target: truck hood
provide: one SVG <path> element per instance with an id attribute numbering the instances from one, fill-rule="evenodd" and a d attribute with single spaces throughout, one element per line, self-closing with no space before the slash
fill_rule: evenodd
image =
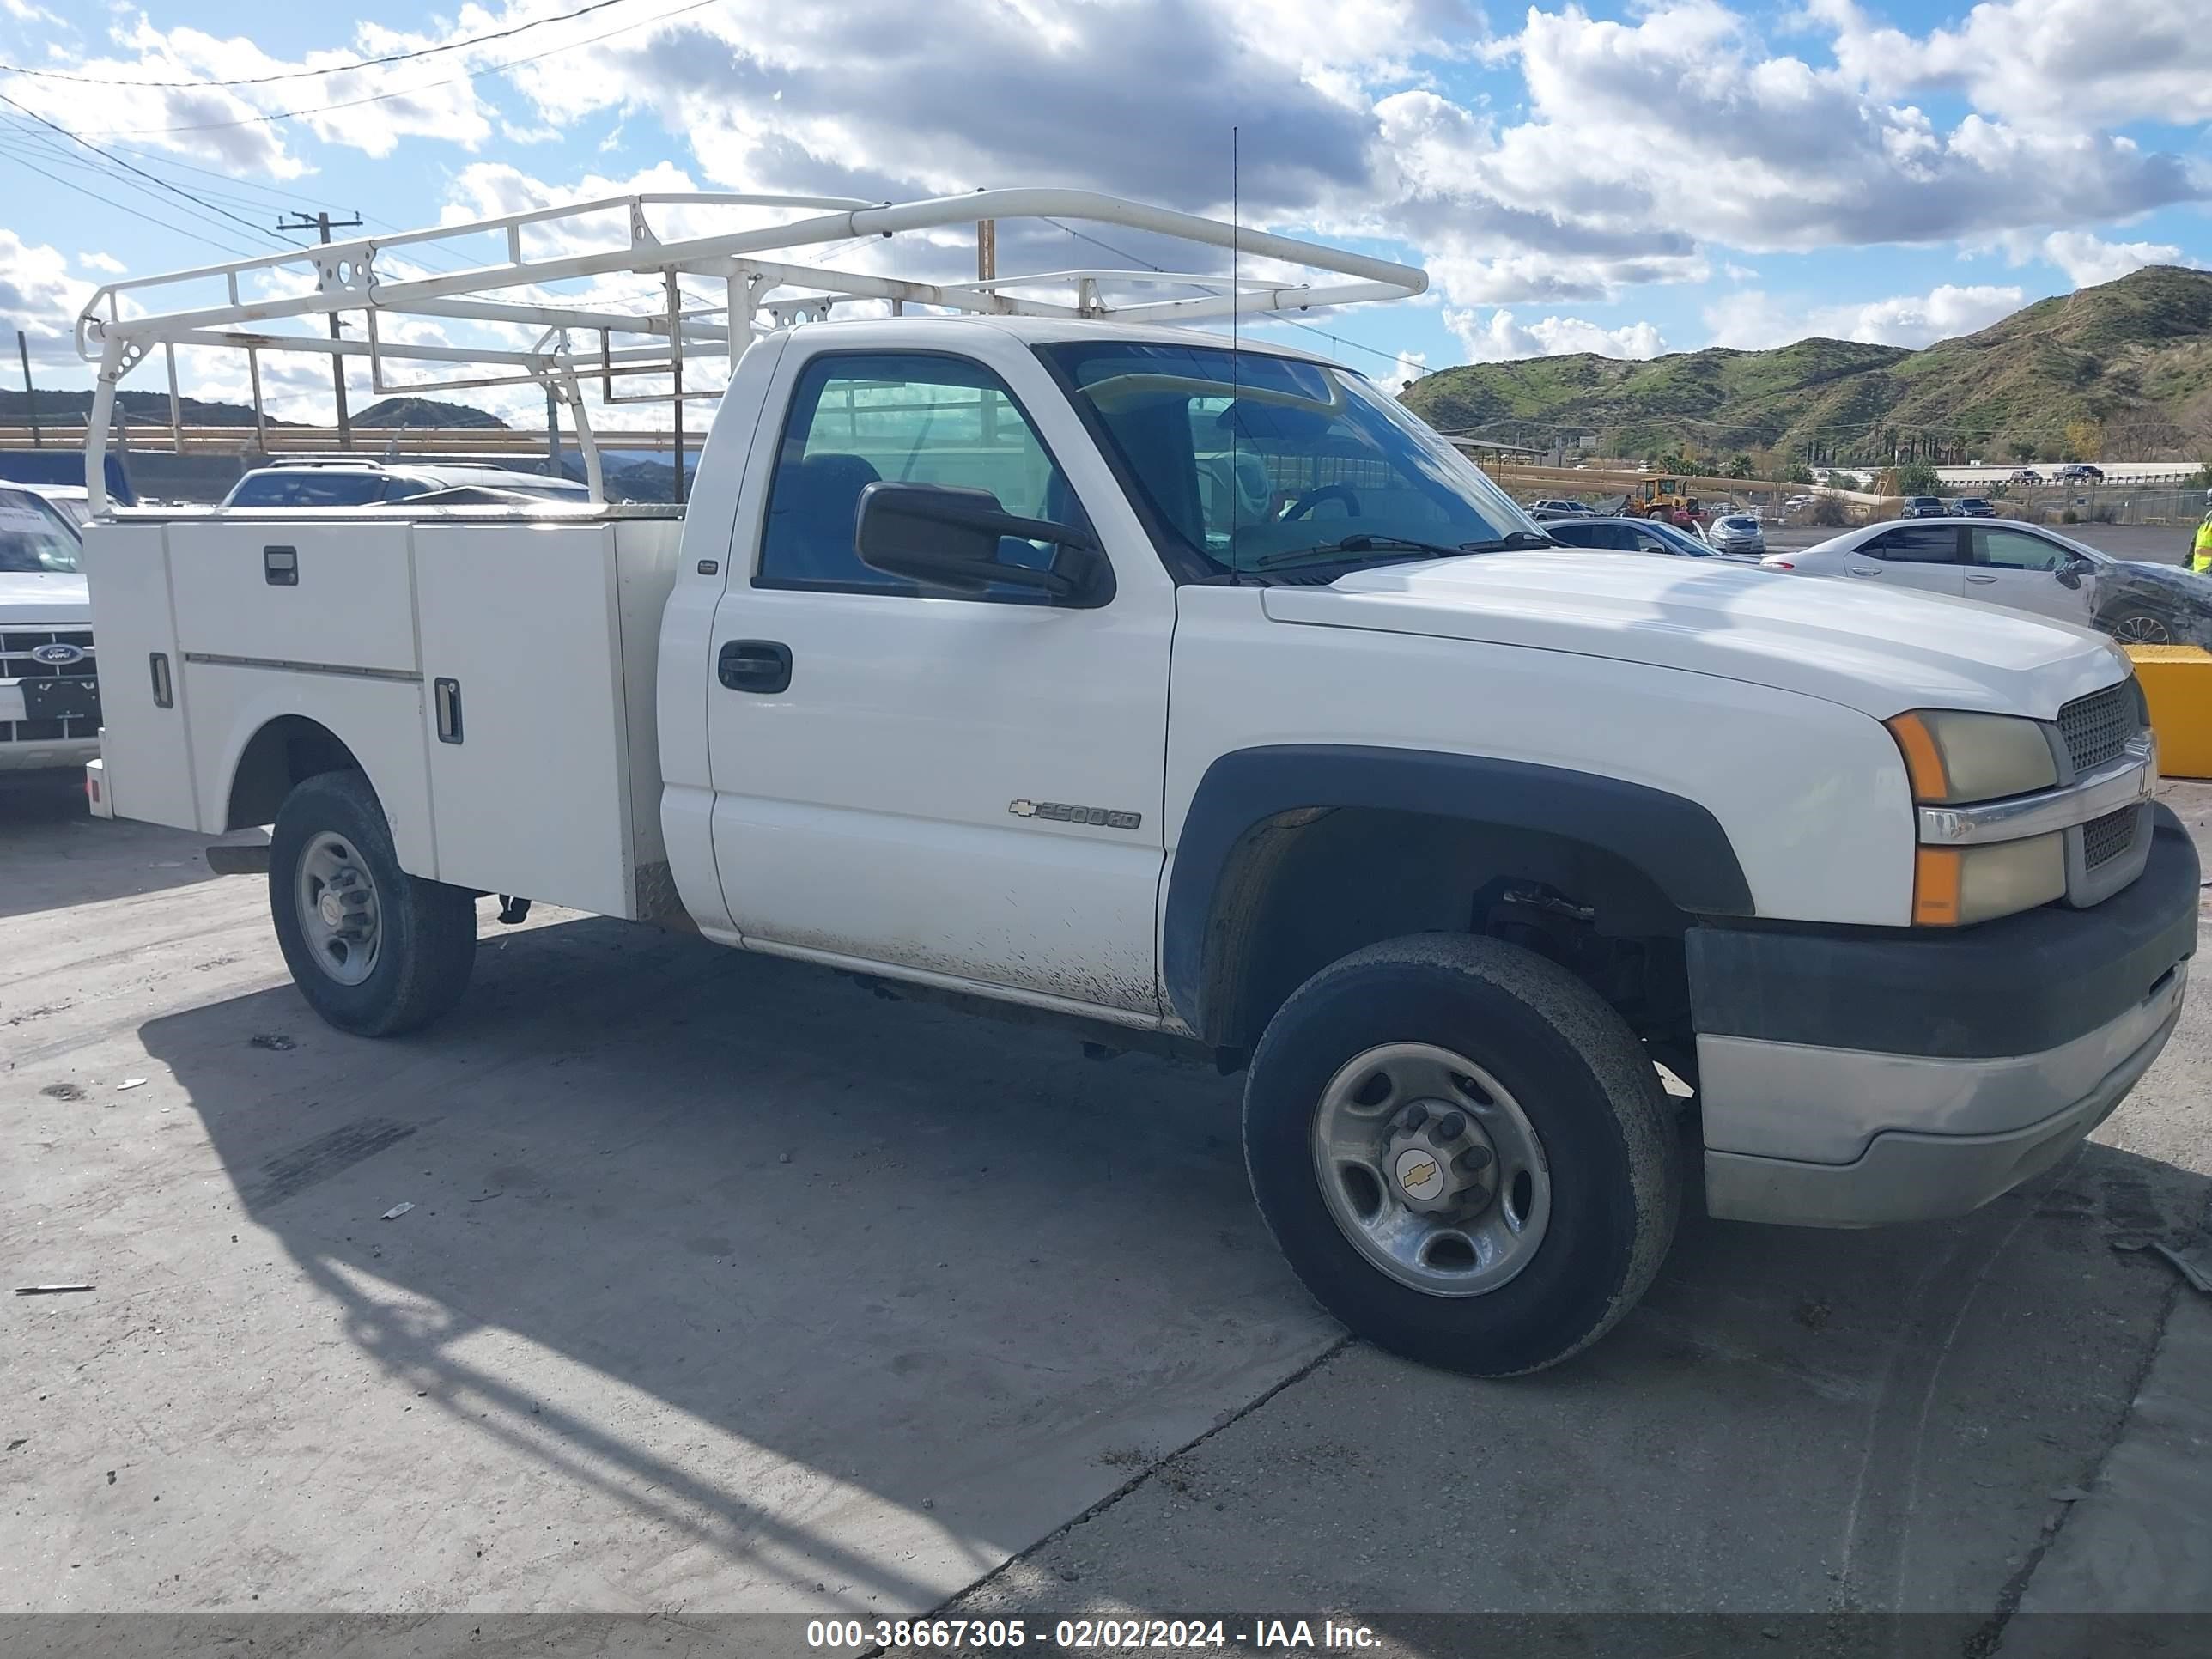
<path id="1" fill-rule="evenodd" d="M 1882 720 L 1915 707 L 1965 708 L 2054 719 L 2067 701 L 2112 683 L 2125 672 L 2115 646 L 2087 630 L 1960 599 L 1878 591 L 1733 562 L 1568 550 L 1528 550 L 1353 571 L 1325 586 L 1282 586 L 1264 592 L 1263 610 L 1273 621 L 1454 638 L 1619 659 L 1751 683 L 1827 699 Z"/>
<path id="2" fill-rule="evenodd" d="M 51 629 L 89 626 L 91 616 L 88 583 L 84 575 L 70 574 L 0 572 L 0 627 Z"/>

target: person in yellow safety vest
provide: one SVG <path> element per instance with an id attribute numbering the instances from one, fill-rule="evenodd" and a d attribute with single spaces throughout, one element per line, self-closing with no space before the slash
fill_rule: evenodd
<path id="1" fill-rule="evenodd" d="M 2209 511 L 2196 531 L 2190 567 L 2194 573 L 2212 576 L 2212 511 Z"/>

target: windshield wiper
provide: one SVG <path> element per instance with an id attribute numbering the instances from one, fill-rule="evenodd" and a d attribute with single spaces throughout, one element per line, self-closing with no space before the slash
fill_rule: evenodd
<path id="1" fill-rule="evenodd" d="M 1263 557 L 1241 568 L 1255 571 L 1284 568 L 1298 564 L 1325 562 L 1342 556 L 1374 552 L 1409 551 L 1442 556 L 1456 556 L 1468 551 L 1486 550 L 1503 544 L 1485 543 L 1445 545 L 1398 536 L 1361 533 L 1309 548 L 1289 550 Z"/>
<path id="2" fill-rule="evenodd" d="M 1566 545 L 1543 533 L 1523 531 L 1514 531 L 1502 537 L 1485 541 L 1462 544 L 1459 550 L 1465 552 L 1482 552 Z"/>

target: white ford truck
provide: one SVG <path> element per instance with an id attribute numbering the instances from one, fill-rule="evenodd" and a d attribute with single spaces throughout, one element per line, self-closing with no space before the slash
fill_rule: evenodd
<path id="1" fill-rule="evenodd" d="M 1043 1012 L 1103 1042 L 1167 1043 L 1246 1071 L 1243 1131 L 1253 1190 L 1280 1248 L 1319 1301 L 1354 1331 L 1413 1358 L 1491 1376 L 1550 1365 L 1599 1337 L 1644 1290 L 1669 1245 L 1693 1146 L 1715 1216 L 1852 1227 L 1961 1214 L 2049 1166 L 2117 1106 L 2172 1031 L 2196 938 L 2198 866 L 2189 836 L 2159 804 L 2144 704 L 2124 655 L 2088 632 L 1966 604 L 1815 585 L 1754 568 L 1557 548 L 1458 453 L 1360 376 L 1300 353 L 1098 317 L 1095 301 L 1071 310 L 767 325 L 737 357 L 683 510 L 614 506 L 110 516 L 89 535 L 93 605 L 104 654 L 106 783 L 118 815 L 213 832 L 273 822 L 268 884 L 275 931 L 302 994 L 333 1025 L 369 1036 L 421 1027 L 463 995 L 489 895 L 695 928 L 709 939 L 957 998 Z"/>

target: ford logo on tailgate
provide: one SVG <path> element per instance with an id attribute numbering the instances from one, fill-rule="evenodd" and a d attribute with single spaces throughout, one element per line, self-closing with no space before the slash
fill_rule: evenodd
<path id="1" fill-rule="evenodd" d="M 88 653 L 77 645 L 63 642 L 51 642 L 35 647 L 30 654 L 36 662 L 52 665 L 64 665 L 75 664 L 82 661 Z"/>

